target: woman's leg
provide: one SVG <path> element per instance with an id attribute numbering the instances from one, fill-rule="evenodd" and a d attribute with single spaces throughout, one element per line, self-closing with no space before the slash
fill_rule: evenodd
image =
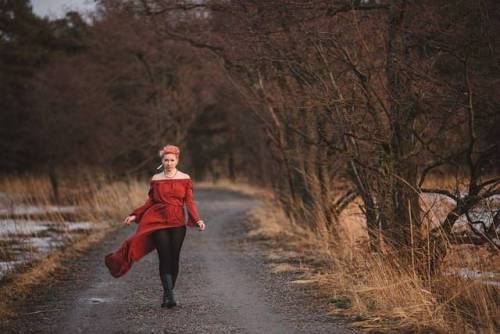
<path id="1" fill-rule="evenodd" d="M 179 272 L 179 265 L 180 253 L 186 233 L 186 226 L 180 226 L 182 227 L 166 228 L 155 231 L 152 234 L 159 257 L 159 268 L 160 276 L 166 273 L 172 274 L 174 286 Z"/>
<path id="2" fill-rule="evenodd" d="M 160 276 L 166 273 L 173 274 L 173 262 L 171 254 L 170 236 L 169 229 L 165 228 L 166 229 L 160 229 L 153 232 L 152 235 L 158 253 L 159 259 L 159 270 Z"/>
<path id="3" fill-rule="evenodd" d="M 170 228 L 165 228 L 153 232 L 152 235 L 154 241 L 158 252 L 159 258 L 159 264 L 160 278 L 162 283 L 163 289 L 163 299 L 161 307 L 167 307 L 169 308 L 175 306 L 176 304 L 173 293 L 173 259 L 172 255 L 171 246 Z"/>
<path id="4" fill-rule="evenodd" d="M 182 227 L 170 228 L 168 229 L 171 230 L 170 237 L 170 241 L 172 264 L 172 268 L 173 284 L 175 288 L 175 284 L 179 271 L 179 264 L 180 254 L 182 246 L 186 233 L 186 226 L 180 226 Z"/>

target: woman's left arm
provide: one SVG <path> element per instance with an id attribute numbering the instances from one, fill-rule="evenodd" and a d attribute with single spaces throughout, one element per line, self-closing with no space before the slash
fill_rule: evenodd
<path id="1" fill-rule="evenodd" d="M 193 188 L 193 184 L 191 179 L 188 180 L 187 185 L 186 193 L 184 201 L 188 212 L 188 220 L 187 225 L 192 227 L 197 226 L 199 226 L 200 222 L 203 222 L 200 217 L 199 214 L 197 207 L 194 201 Z"/>

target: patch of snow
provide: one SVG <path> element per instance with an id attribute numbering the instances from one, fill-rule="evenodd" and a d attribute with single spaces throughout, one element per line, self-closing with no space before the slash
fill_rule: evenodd
<path id="1" fill-rule="evenodd" d="M 38 251 L 43 253 L 47 253 L 58 246 L 63 245 L 65 241 L 54 239 L 56 238 L 50 237 L 31 237 L 33 238 L 28 238 L 25 242 L 30 244 L 31 246 L 36 247 Z"/>
<path id="2" fill-rule="evenodd" d="M 91 222 L 67 222 L 66 226 L 65 226 L 69 231 L 80 229 L 90 229 L 94 227 L 95 225 Z"/>
<path id="3" fill-rule="evenodd" d="M 491 285 L 495 286 L 500 287 L 500 281 L 493 281 L 485 280 L 487 281 L 482 281 L 484 284 Z"/>
<path id="4" fill-rule="evenodd" d="M 477 231 L 481 233 L 485 233 L 486 232 L 484 228 L 485 227 L 489 229 L 494 219 L 494 212 L 485 208 L 474 208 L 469 212 L 469 216 L 472 222 L 472 223 L 480 221 L 484 224 L 476 223 L 478 224 L 473 224 L 473 228 Z M 464 225 L 468 225 L 468 220 L 466 215 L 461 215 L 454 224 L 459 228 L 461 224 Z"/>
<path id="5" fill-rule="evenodd" d="M 65 244 L 77 230 L 87 230 L 98 227 L 90 221 L 81 221 L 73 222 L 69 221 L 61 222 L 46 220 L 14 219 L 0 219 L 0 238 L 9 241 L 14 241 L 8 245 L 9 253 L 17 260 L 0 262 L 0 277 L 4 276 L 7 272 L 21 263 L 29 262 L 35 259 L 45 256 L 57 248 Z M 43 236 L 37 236 L 39 232 L 44 232 Z"/>
<path id="6" fill-rule="evenodd" d="M 5 274 L 14 269 L 18 266 L 26 262 L 26 260 L 15 260 L 13 261 L 0 261 L 0 277 L 4 276 Z"/>
<path id="7" fill-rule="evenodd" d="M 47 230 L 52 227 L 59 229 L 63 231 L 71 231 L 79 229 L 90 229 L 94 227 L 93 223 L 87 221 L 77 222 L 58 222 L 46 220 L 13 219 L 0 219 L 0 236 L 13 235 L 26 235 L 30 234 L 37 233 Z"/>
<path id="8" fill-rule="evenodd" d="M 76 213 L 80 208 L 76 206 L 59 206 L 51 205 L 47 206 L 25 205 L 16 205 L 9 198 L 8 194 L 4 192 L 0 192 L 0 215 L 8 216 L 0 221 L 0 237 L 5 243 L 8 253 L 11 257 L 12 261 L 0 261 L 0 278 L 21 264 L 28 263 L 39 258 L 43 258 L 72 239 L 73 235 L 77 234 L 79 230 L 88 230 L 99 227 L 95 224 L 89 221 L 56 221 L 52 220 L 16 219 L 15 216 L 22 215 L 30 215 L 52 213 Z"/>
<path id="9" fill-rule="evenodd" d="M 482 272 L 477 270 L 473 270 L 468 268 L 461 268 L 455 272 L 461 277 L 466 278 L 471 278 L 475 279 L 480 278 L 494 278 L 500 275 L 498 273 L 490 272 Z"/>
<path id="10" fill-rule="evenodd" d="M 492 238 L 492 242 L 497 246 L 500 247 L 500 239 L 498 238 Z M 500 234 L 500 227 L 498 228 L 497 228 L 495 232 L 498 234 L 496 235 Z"/>
<path id="11" fill-rule="evenodd" d="M 445 195 L 432 193 L 423 193 L 420 197 L 421 206 L 424 212 L 423 218 L 432 226 L 436 227 L 444 222 L 447 216 L 450 212 L 456 206 L 456 202 L 452 199 Z M 469 216 L 474 223 L 480 221 L 485 224 L 473 224 L 475 230 L 481 233 L 485 232 L 484 227 L 489 228 L 493 222 L 495 213 L 495 211 L 498 207 L 500 196 L 496 195 L 488 198 L 482 201 L 469 211 Z M 453 232 L 462 232 L 470 229 L 466 215 L 461 215 L 456 221 L 453 228 Z"/>
<path id="12" fill-rule="evenodd" d="M 0 209 L 0 214 L 11 214 L 18 215 L 29 214 L 52 213 L 73 213 L 77 211 L 77 206 L 41 206 L 43 207 L 38 206 L 20 205 L 16 205 L 11 208 L 7 209 Z"/>
<path id="13" fill-rule="evenodd" d="M 474 270 L 467 268 L 461 268 L 453 272 L 462 278 L 479 280 L 481 283 L 496 286 L 500 286 L 500 273 Z"/>
<path id="14" fill-rule="evenodd" d="M 20 220 L 8 219 L 2 219 L 0 222 L 0 236 L 15 235 L 23 234 L 25 235 L 39 232 L 47 230 L 50 224 L 51 225 L 55 223 L 51 221 Z"/>

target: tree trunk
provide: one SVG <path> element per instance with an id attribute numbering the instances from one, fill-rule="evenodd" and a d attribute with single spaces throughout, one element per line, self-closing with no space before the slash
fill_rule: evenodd
<path id="1" fill-rule="evenodd" d="M 56 204 L 60 204 L 59 183 L 59 182 L 55 166 L 51 159 L 50 158 L 47 164 L 47 167 L 50 181 L 53 195 L 53 199 Z"/>
<path id="2" fill-rule="evenodd" d="M 387 38 L 387 51 L 386 74 L 388 82 L 390 105 L 389 113 L 391 130 L 390 140 L 387 146 L 383 148 L 381 165 L 386 178 L 385 184 L 386 188 L 381 191 L 383 196 L 379 197 L 382 225 L 389 242 L 397 246 L 411 246 L 411 225 L 419 226 L 420 220 L 419 214 L 420 209 L 417 190 L 417 167 L 415 159 L 411 157 L 410 153 L 415 146 L 414 127 L 416 116 L 416 108 L 410 93 L 410 79 L 404 64 L 407 55 L 407 51 L 403 23 L 406 7 L 406 1 L 402 0 L 391 1 L 389 10 Z M 417 231 L 418 227 L 412 230 Z"/>

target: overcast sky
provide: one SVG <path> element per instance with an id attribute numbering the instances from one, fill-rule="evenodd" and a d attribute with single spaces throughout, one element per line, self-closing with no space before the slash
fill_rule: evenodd
<path id="1" fill-rule="evenodd" d="M 94 0 L 31 0 L 32 5 L 34 13 L 40 16 L 48 16 L 51 18 L 58 18 L 63 17 L 65 12 L 69 10 L 75 10 L 80 11 L 93 10 L 95 6 Z"/>

